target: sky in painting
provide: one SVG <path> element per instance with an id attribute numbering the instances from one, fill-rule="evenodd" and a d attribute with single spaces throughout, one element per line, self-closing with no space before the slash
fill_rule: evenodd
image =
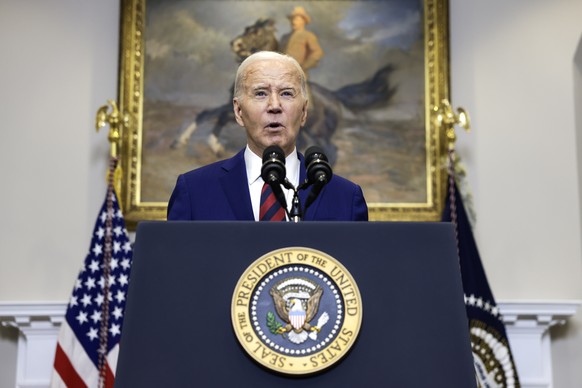
<path id="1" fill-rule="evenodd" d="M 303 6 L 312 18 L 312 22 L 306 27 L 317 35 L 325 54 L 318 67 L 310 71 L 310 79 L 333 90 L 351 83 L 363 81 L 392 60 L 395 51 L 416 55 L 422 53 L 423 5 L 422 0 L 310 1 L 253 1 L 193 0 L 185 1 L 151 0 L 146 2 L 146 15 L 145 98 L 152 100 L 165 100 L 180 104 L 213 105 L 223 103 L 230 98 L 229 91 L 238 64 L 230 48 L 230 42 L 259 18 L 272 18 L 275 22 L 277 39 L 289 32 L 290 26 L 287 16 L 297 6 Z"/>

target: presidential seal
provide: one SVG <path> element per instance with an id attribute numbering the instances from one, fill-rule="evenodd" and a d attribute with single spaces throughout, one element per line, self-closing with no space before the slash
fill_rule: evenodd
<path id="1" fill-rule="evenodd" d="M 341 263 L 326 253 L 309 248 L 291 247 L 277 250 L 262 256 L 249 266 L 239 279 L 233 294 L 231 313 L 233 328 L 242 347 L 256 362 L 276 372 L 295 375 L 309 374 L 323 370 L 333 365 L 345 356 L 357 338 L 362 320 L 362 304 L 360 294 L 354 279 Z"/>

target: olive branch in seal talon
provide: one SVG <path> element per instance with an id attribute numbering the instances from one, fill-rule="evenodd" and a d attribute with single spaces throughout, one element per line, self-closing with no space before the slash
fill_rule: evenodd
<path id="1" fill-rule="evenodd" d="M 283 326 L 282 323 L 278 322 L 274 313 L 272 312 L 268 312 L 266 317 L 267 325 L 267 326 L 272 334 L 281 334 L 285 338 L 284 331 L 281 330 Z"/>

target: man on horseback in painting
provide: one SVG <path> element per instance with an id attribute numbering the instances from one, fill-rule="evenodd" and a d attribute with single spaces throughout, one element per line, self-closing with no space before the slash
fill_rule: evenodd
<path id="1" fill-rule="evenodd" d="M 394 67 L 388 64 L 370 78 L 359 83 L 347 85 L 337 90 L 331 90 L 311 80 L 306 83 L 309 116 L 296 141 L 298 150 L 303 152 L 308 146 L 316 145 L 322 148 L 326 153 L 332 167 L 338 158 L 338 148 L 333 139 L 337 130 L 341 125 L 346 110 L 353 114 L 379 103 L 385 104 L 397 88 L 387 80 Z M 292 24 L 294 31 L 284 37 L 280 45 L 276 37 L 275 21 L 271 18 L 260 18 L 253 24 L 245 27 L 244 32 L 231 41 L 231 48 L 239 63 L 253 53 L 260 51 L 281 51 L 294 58 L 300 65 L 304 72 L 317 66 L 324 54 L 315 35 L 304 28 L 306 24 L 311 22 L 311 17 L 303 7 L 296 7 L 288 17 Z M 212 128 L 206 142 L 215 156 L 220 157 L 234 151 L 225 149 L 225 141 L 220 139 L 223 127 L 236 122 L 230 101 L 216 108 L 208 108 L 197 114 L 195 120 L 183 129 L 172 144 L 172 148 L 177 148 L 186 144 L 195 130 L 204 123 L 210 123 Z"/>
<path id="2" fill-rule="evenodd" d="M 297 6 L 288 17 L 291 23 L 292 31 L 282 37 L 281 44 L 282 51 L 294 58 L 298 61 L 308 77 L 308 70 L 316 66 L 324 54 L 322 49 L 315 34 L 304 27 L 311 22 L 311 18 L 302 6 Z"/>

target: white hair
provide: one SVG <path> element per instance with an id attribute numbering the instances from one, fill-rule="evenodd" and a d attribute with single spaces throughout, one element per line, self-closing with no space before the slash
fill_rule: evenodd
<path id="1" fill-rule="evenodd" d="M 307 93 L 306 76 L 300 64 L 292 57 L 288 55 L 272 51 L 259 51 L 248 56 L 239 66 L 236 73 L 234 89 L 234 97 L 240 98 L 244 86 L 243 84 L 247 74 L 248 67 L 254 63 L 265 60 L 277 60 L 277 61 L 290 63 L 296 67 L 300 80 L 300 90 L 303 97 L 307 99 Z"/>

